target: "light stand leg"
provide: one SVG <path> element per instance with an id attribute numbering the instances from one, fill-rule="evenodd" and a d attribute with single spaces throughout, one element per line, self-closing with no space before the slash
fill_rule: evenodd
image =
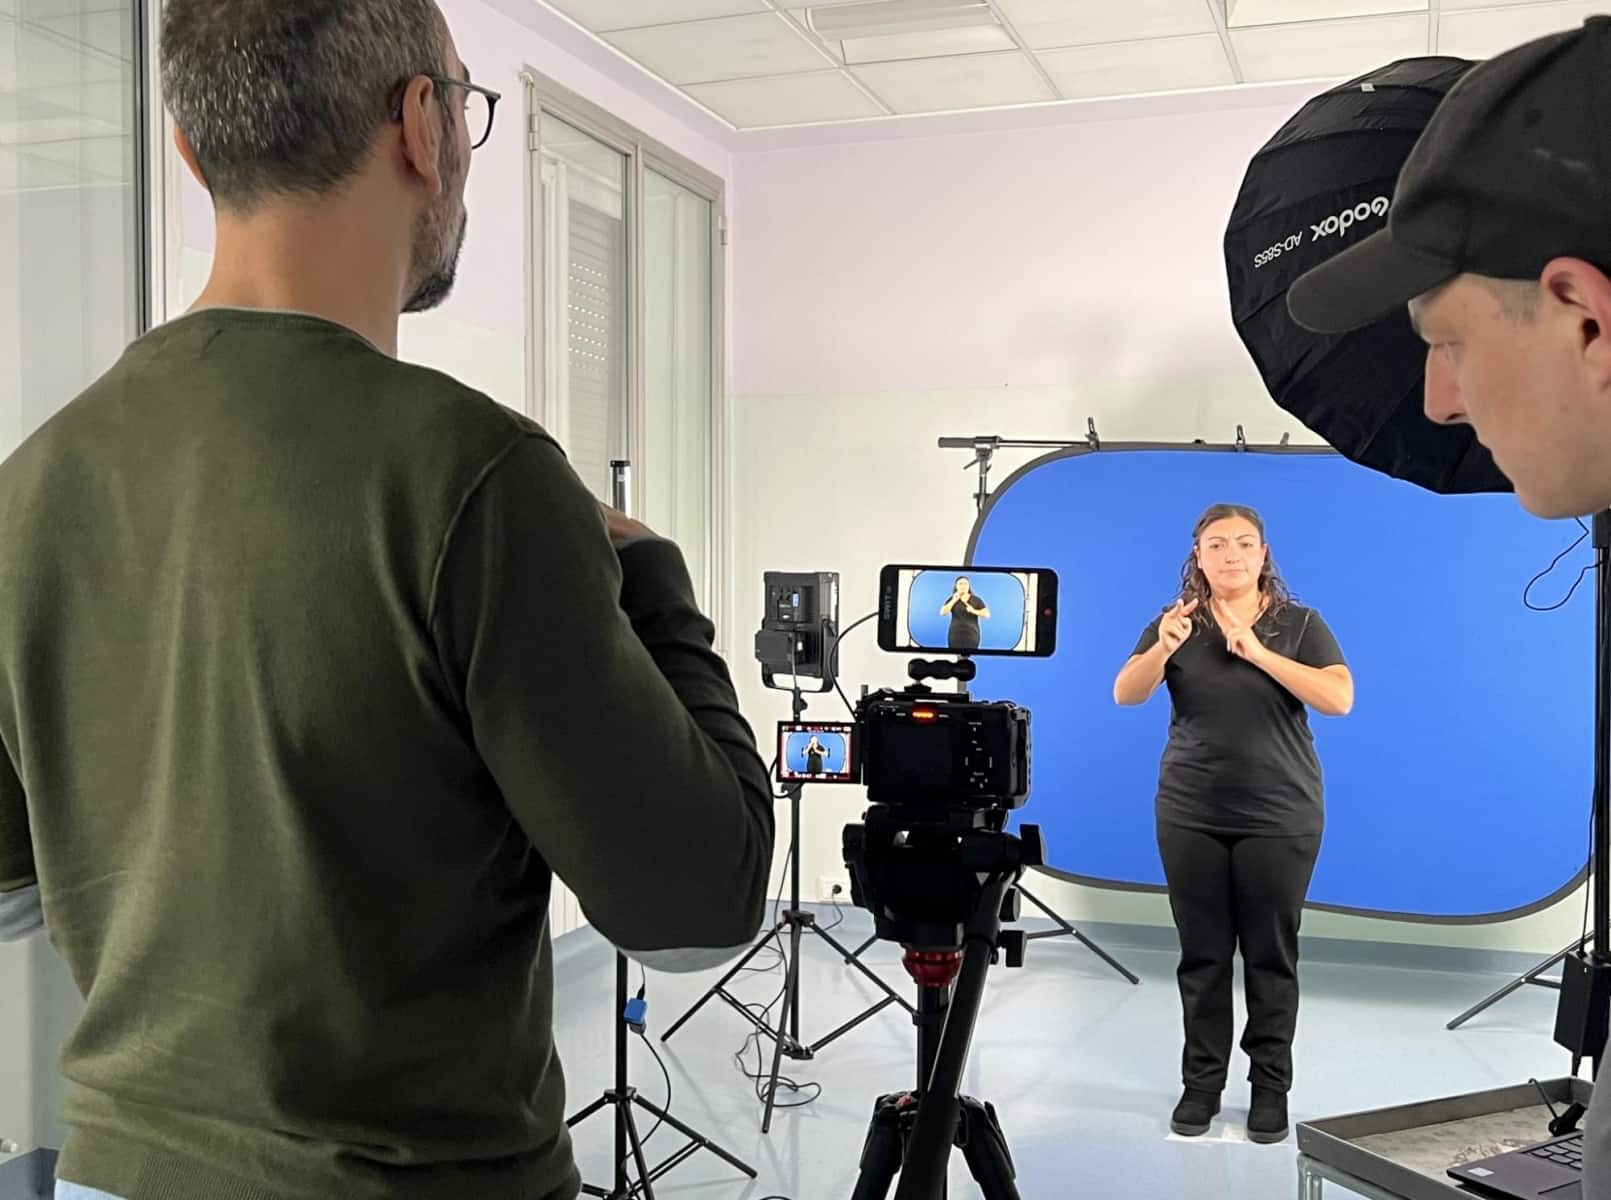
<path id="1" fill-rule="evenodd" d="M 1557 981 L 1541 977 L 1569 956 L 1582 950 L 1589 939 L 1586 935 L 1578 939 L 1553 956 L 1540 962 L 1523 975 L 1514 979 L 1448 1023 L 1446 1029 L 1455 1030 L 1496 1003 L 1528 985 L 1532 985 L 1557 989 L 1561 986 Z"/>
<path id="2" fill-rule="evenodd" d="M 1026 941 L 1065 936 L 1073 937 L 1133 985 L 1139 985 L 1140 979 L 1112 956 L 1023 886 L 1019 884 L 1018 892 L 1034 906 L 1052 919 L 1059 928 L 1048 931 L 1042 931 L 1026 934 Z"/>
<path id="3" fill-rule="evenodd" d="M 769 1081 L 767 1086 L 762 1129 L 763 1134 L 769 1133 L 775 1106 L 779 1075 L 784 1048 L 785 1036 L 780 1032 L 774 1039 L 774 1049 Z M 799 925 L 790 925 L 792 952 L 789 957 L 785 988 L 785 1002 L 789 996 L 797 996 L 799 960 Z"/>

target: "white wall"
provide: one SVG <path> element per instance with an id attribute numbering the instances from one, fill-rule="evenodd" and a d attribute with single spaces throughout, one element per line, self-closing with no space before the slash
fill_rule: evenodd
<path id="1" fill-rule="evenodd" d="M 1317 440 L 1270 401 L 1229 321 L 1221 239 L 1247 160 L 1301 101 L 1283 94 L 1281 104 L 1089 121 L 1087 109 L 1064 110 L 1061 125 L 1040 113 L 1032 126 L 925 135 L 798 146 L 739 156 L 740 202 L 735 209 L 734 480 L 732 614 L 758 621 L 765 570 L 839 570 L 845 624 L 873 609 L 878 567 L 892 561 L 961 561 L 974 518 L 966 453 L 936 449 L 940 435 L 1081 439 L 1091 416 L 1105 440 L 1230 442 L 1239 423 L 1250 441 Z M 1311 913 L 1305 930 L 1323 936 L 1550 953 L 1574 938 L 1582 916 L 1582 893 L 1546 912 L 1500 925 L 1443 927 Z M 814 787 L 803 802 L 803 890 L 815 899 L 820 876 L 841 876 L 840 829 L 861 812 L 859 790 Z M 1046 882 L 1035 891 L 1074 920 L 1170 924 L 1164 897 Z M 905 658 L 878 653 L 871 626 L 852 634 L 841 655 L 845 685 L 901 686 Z M 773 721 L 788 717 L 788 695 L 763 689 L 752 661 L 734 661 L 745 709 L 767 746 Z M 811 715 L 835 720 L 844 708 L 831 696 L 812 701 Z M 993 479 L 997 483 L 1030 455 L 1001 453 Z M 832 551 L 803 553 L 829 530 Z M 1129 647 L 1114 647 L 1115 670 Z"/>

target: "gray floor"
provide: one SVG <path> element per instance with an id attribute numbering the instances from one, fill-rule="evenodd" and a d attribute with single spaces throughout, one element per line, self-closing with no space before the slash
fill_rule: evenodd
<path id="1" fill-rule="evenodd" d="M 1169 951 L 1105 942 L 1144 982 L 1132 988 L 1076 942 L 1035 941 L 1023 970 L 994 969 L 971 1059 L 966 1092 L 995 1102 L 1012 1148 L 1024 1197 L 1214 1200 L 1296 1196 L 1295 1144 L 1261 1148 L 1244 1141 L 1246 1083 L 1235 1082 L 1226 1094 L 1226 1113 L 1206 1138 L 1187 1141 L 1168 1134 L 1167 1115 L 1178 1096 L 1179 1012 Z M 1293 1106 L 1294 1121 L 1567 1074 L 1567 1058 L 1551 1041 L 1555 994 L 1532 988 L 1509 998 L 1457 1033 L 1445 1032 L 1444 1023 L 1503 981 L 1501 976 L 1311 959 L 1303 967 L 1304 995 Z M 822 1097 L 806 1108 L 780 1114 L 769 1137 L 760 1134 L 760 1107 L 732 1059 L 747 1030 L 739 1015 L 713 1002 L 661 1049 L 673 1079 L 673 1112 L 757 1167 L 760 1179 L 752 1185 L 704 1153 L 678 1167 L 657 1186 L 656 1195 L 839 1200 L 850 1197 L 872 1099 L 909 1086 L 914 1069 L 912 1027 L 899 1009 L 887 1010 L 807 1063 L 785 1064 L 787 1075 L 822 1084 Z M 613 958 L 591 934 L 583 932 L 561 942 L 557 1026 L 575 1111 L 607 1087 L 612 1071 Z M 813 1041 L 858 1012 L 875 993 L 812 938 L 804 967 L 802 1035 Z M 651 1035 L 657 1038 L 717 976 L 648 975 Z M 577 1131 L 578 1154 L 590 1183 L 608 1179 L 612 1139 L 609 1119 L 599 1116 Z M 662 1076 L 642 1045 L 633 1045 L 633 1082 L 656 1103 L 665 1097 Z M 879 944 L 867 961 L 904 994 L 911 994 L 895 948 Z M 780 979 L 752 975 L 734 990 L 765 1003 L 777 993 Z M 958 1154 L 953 1161 L 953 1197 L 978 1196 Z M 853 910 L 840 933 L 856 944 L 867 917 Z M 681 1144 L 665 1129 L 650 1144 L 662 1157 Z M 1238 1052 L 1231 1078 L 1244 1079 L 1247 1063 Z"/>

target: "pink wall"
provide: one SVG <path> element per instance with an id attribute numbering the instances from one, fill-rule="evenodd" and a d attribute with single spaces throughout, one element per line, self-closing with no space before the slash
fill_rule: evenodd
<path id="1" fill-rule="evenodd" d="M 1225 224 L 1249 158 L 1301 103 L 1295 94 L 1262 96 L 1255 107 L 1225 107 L 1210 96 L 1189 99 L 1199 110 L 1092 122 L 1079 107 L 1025 114 L 1024 127 L 977 131 L 977 121 L 945 136 L 863 141 L 743 153 L 739 159 L 740 201 L 733 210 L 734 395 L 809 394 L 1067 383 L 1090 377 L 1123 378 L 1246 369 L 1247 357 L 1229 321 L 1221 244 Z"/>

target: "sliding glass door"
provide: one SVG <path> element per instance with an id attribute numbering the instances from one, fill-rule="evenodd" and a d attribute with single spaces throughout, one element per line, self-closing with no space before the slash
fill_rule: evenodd
<path id="1" fill-rule="evenodd" d="M 145 201 L 143 158 L 144 7 L 131 0 L 0 0 L 0 459 L 5 457 L 111 364 L 143 325 L 146 306 Z M 58 1049 L 80 1012 L 80 999 L 67 971 L 43 937 L 0 947 L 0 1156 L 61 1145 Z"/>

